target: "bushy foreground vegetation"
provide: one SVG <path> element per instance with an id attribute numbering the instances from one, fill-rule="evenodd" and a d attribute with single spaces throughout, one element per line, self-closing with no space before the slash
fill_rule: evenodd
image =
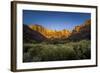
<path id="1" fill-rule="evenodd" d="M 61 44 L 62 43 L 57 44 L 53 44 L 44 42 L 40 43 L 28 44 L 24 44 L 23 49 L 24 47 L 23 52 L 24 52 L 23 55 L 23 62 L 32 62 L 47 61 L 53 61 L 68 60 L 75 60 L 90 59 L 91 57 L 91 44 L 89 40 L 80 40 L 82 41 L 74 42 L 65 43 Z"/>

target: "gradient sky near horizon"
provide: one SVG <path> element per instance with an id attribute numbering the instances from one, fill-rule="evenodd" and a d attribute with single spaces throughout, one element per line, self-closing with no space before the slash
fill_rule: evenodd
<path id="1" fill-rule="evenodd" d="M 23 24 L 29 25 L 32 24 L 37 24 L 41 25 L 46 28 L 54 30 L 61 30 L 65 29 L 72 30 L 75 26 L 83 24 L 86 20 L 91 19 L 91 13 L 83 13 L 69 12 L 63 12 L 49 11 L 43 11 L 29 10 L 23 10 Z"/>

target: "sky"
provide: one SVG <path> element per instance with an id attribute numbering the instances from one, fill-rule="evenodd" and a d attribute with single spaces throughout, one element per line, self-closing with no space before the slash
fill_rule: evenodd
<path id="1" fill-rule="evenodd" d="M 54 11 L 43 11 L 29 10 L 23 10 L 23 24 L 29 25 L 32 24 L 37 24 L 41 25 L 46 28 L 53 30 L 64 30 L 62 29 L 72 30 L 75 26 L 83 24 L 86 20 L 91 19 L 91 13 L 81 13 L 77 12 L 79 13 L 73 12 L 60 12 L 56 11 L 58 12 Z"/>

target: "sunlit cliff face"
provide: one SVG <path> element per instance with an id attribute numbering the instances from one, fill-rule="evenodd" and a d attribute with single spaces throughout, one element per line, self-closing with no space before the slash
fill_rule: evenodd
<path id="1" fill-rule="evenodd" d="M 79 32 L 83 30 L 84 29 L 85 30 L 89 30 L 88 27 L 92 26 L 91 25 L 91 20 L 88 20 L 86 21 L 82 24 L 78 26 L 74 26 L 76 27 L 72 30 L 76 30 L 74 31 Z M 87 27 L 88 28 L 86 28 L 86 27 Z"/>
<path id="2" fill-rule="evenodd" d="M 47 38 L 49 39 L 54 38 L 60 38 L 58 39 L 63 38 L 61 39 L 66 38 L 68 38 L 71 34 L 76 33 L 80 33 L 78 32 L 85 31 L 90 32 L 90 29 L 87 27 L 90 27 L 91 24 L 91 20 L 88 20 L 86 21 L 82 24 L 78 26 L 75 26 L 72 31 L 66 30 L 68 29 L 58 30 L 54 30 L 48 29 L 40 25 L 36 24 L 28 25 L 29 28 L 33 30 L 37 31 L 43 35 Z"/>
<path id="3" fill-rule="evenodd" d="M 68 37 L 71 33 L 70 31 L 65 29 L 61 30 L 51 30 L 43 27 L 43 26 L 36 24 L 32 24 L 34 25 L 29 25 L 29 29 L 30 28 L 33 30 L 35 30 L 39 32 L 45 36 L 45 37 L 50 38 L 64 38 Z"/>

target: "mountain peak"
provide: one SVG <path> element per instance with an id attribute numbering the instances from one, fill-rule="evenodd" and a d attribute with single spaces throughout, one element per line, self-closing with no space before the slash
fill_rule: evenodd
<path id="1" fill-rule="evenodd" d="M 86 20 L 84 23 L 84 24 L 76 26 L 75 27 L 73 30 L 73 31 L 78 32 L 79 32 L 84 28 L 87 26 L 90 26 L 91 24 L 91 20 L 89 19 L 90 20 Z"/>
<path id="2" fill-rule="evenodd" d="M 85 20 L 85 23 L 81 25 L 77 26 L 76 25 L 72 32 L 71 36 L 69 36 L 69 39 L 76 41 L 77 39 L 77 41 L 82 39 L 86 39 L 90 40 L 91 38 L 91 20 L 87 20 L 86 22 Z"/>
<path id="3" fill-rule="evenodd" d="M 36 31 L 40 33 L 44 36 L 49 39 L 52 38 L 58 38 L 56 39 L 60 38 L 59 39 L 63 38 L 67 38 L 71 36 L 72 35 L 77 34 L 74 36 L 78 35 L 78 33 L 84 32 L 85 33 L 89 33 L 90 31 L 91 25 L 90 27 L 91 23 L 91 20 L 89 20 L 91 19 L 87 20 L 84 22 L 85 23 L 74 27 L 75 28 L 71 31 L 67 30 L 68 29 L 58 30 L 54 30 L 48 29 L 42 26 L 43 25 L 35 24 L 31 24 L 27 26 L 32 30 Z"/>
<path id="4" fill-rule="evenodd" d="M 57 31 L 59 30 L 54 30 L 48 29 L 38 24 L 32 24 L 28 26 L 30 29 L 37 31 L 43 35 L 48 38 L 63 38 L 61 37 L 65 38 L 69 36 L 71 32 L 70 31 L 66 29 L 61 30 Z"/>

